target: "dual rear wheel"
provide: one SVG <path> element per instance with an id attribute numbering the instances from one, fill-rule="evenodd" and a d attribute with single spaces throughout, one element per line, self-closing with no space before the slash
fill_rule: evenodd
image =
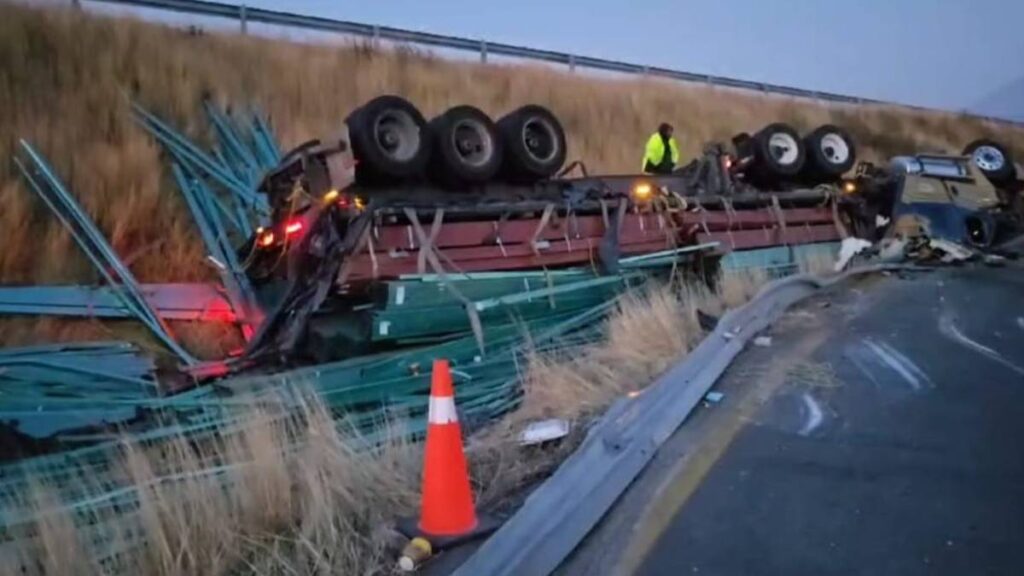
<path id="1" fill-rule="evenodd" d="M 766 187 L 774 186 L 781 182 L 821 183 L 834 181 L 852 168 L 856 160 L 855 143 L 846 131 L 835 125 L 822 125 L 801 138 L 793 127 L 784 123 L 772 123 L 753 135 L 740 135 L 733 139 L 741 157 L 752 156 L 753 160 L 748 175 L 752 180 Z"/>
<path id="2" fill-rule="evenodd" d="M 397 96 L 383 96 L 374 99 L 350 115 L 346 121 L 358 165 L 357 176 L 362 182 L 376 184 L 406 182 L 426 178 L 442 184 L 456 187 L 483 183 L 499 177 L 506 181 L 524 183 L 551 177 L 561 168 L 566 156 L 566 142 L 564 130 L 555 116 L 543 107 L 531 105 L 513 111 L 495 123 L 482 110 L 466 105 L 453 107 L 428 122 L 413 104 Z"/>

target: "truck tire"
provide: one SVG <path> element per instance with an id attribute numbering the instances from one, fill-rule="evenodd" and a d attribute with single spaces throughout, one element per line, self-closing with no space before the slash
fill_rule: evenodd
<path id="1" fill-rule="evenodd" d="M 803 138 L 807 157 L 805 171 L 817 177 L 825 179 L 836 179 L 851 169 L 856 161 L 856 153 L 855 144 L 848 132 L 838 126 L 827 124 L 819 127 Z"/>
<path id="2" fill-rule="evenodd" d="M 551 177 L 561 169 L 566 157 L 566 137 L 563 127 L 556 117 L 546 108 L 536 105 L 527 105 L 512 112 L 500 119 L 497 125 L 504 147 L 504 162 L 502 168 L 503 176 L 510 181 L 519 182 L 531 182 Z"/>
<path id="3" fill-rule="evenodd" d="M 794 176 L 799 173 L 805 163 L 806 151 L 802 141 L 796 131 L 789 125 L 782 123 L 774 123 L 767 126 L 753 136 L 754 149 L 758 170 L 764 178 L 777 177 L 785 178 Z"/>
<path id="4" fill-rule="evenodd" d="M 968 144 L 963 151 L 963 155 L 968 156 L 975 165 L 992 183 L 1001 184 L 1012 181 L 1016 176 L 1015 166 L 1012 158 L 1006 148 L 993 140 L 985 139 L 979 139 Z"/>
<path id="5" fill-rule="evenodd" d="M 483 183 L 493 178 L 502 166 L 502 142 L 495 124 L 485 113 L 475 107 L 465 105 L 454 107 L 433 119 L 428 126 L 431 143 L 431 175 L 443 183 L 460 184 Z"/>
<path id="6" fill-rule="evenodd" d="M 399 96 L 385 95 L 373 99 L 352 113 L 346 120 L 354 156 L 358 162 L 356 170 L 357 179 L 363 182 L 376 183 L 408 180 L 421 175 L 429 158 L 429 142 L 426 136 L 426 121 L 414 105 Z"/>

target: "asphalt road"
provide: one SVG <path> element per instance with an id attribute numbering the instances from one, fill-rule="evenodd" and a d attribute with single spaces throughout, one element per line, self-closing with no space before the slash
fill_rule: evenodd
<path id="1" fill-rule="evenodd" d="M 790 312 L 771 332 L 772 346 L 749 348 L 738 359 L 717 388 L 725 399 L 700 411 L 660 450 L 656 460 L 560 574 L 724 575 L 869 574 L 1024 574 L 1024 268 L 951 268 L 906 278 L 879 278 L 814 299 Z"/>

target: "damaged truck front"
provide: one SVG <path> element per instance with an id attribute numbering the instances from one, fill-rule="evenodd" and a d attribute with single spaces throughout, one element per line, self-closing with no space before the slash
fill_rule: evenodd
<path id="1" fill-rule="evenodd" d="M 1021 215 L 1013 211 L 1015 191 L 1005 188 L 997 188 L 969 156 L 918 155 L 893 157 L 888 167 L 880 168 L 867 164 L 859 165 L 855 185 L 859 195 L 865 199 L 865 209 L 876 211 L 874 220 L 878 225 L 873 236 L 897 236 L 905 238 L 927 238 L 940 239 L 981 250 L 990 248 L 1019 232 Z"/>

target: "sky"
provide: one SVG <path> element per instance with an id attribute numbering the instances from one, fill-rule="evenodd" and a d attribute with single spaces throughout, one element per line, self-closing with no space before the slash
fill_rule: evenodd
<path id="1" fill-rule="evenodd" d="M 446 34 L 711 74 L 953 110 L 970 108 L 1013 82 L 1024 82 L 1024 0 L 645 0 L 637 3 L 624 0 L 366 0 L 245 0 L 249 6 Z"/>

